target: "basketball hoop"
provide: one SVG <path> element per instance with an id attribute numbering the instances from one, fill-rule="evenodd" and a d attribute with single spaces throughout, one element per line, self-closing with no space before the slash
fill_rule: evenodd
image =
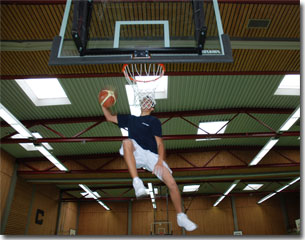
<path id="1" fill-rule="evenodd" d="M 155 91 L 158 84 L 158 80 L 164 76 L 165 68 L 163 64 L 158 64 L 150 63 L 152 64 L 145 63 L 143 64 L 124 64 L 122 70 L 127 81 L 133 88 L 134 94 L 134 102 L 136 106 L 140 106 L 144 109 L 148 109 L 155 106 L 156 103 L 155 98 Z"/>

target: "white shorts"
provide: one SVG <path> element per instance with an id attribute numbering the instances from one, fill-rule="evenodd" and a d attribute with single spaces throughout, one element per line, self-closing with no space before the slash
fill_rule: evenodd
<path id="1" fill-rule="evenodd" d="M 134 139 L 130 139 L 133 143 L 135 149 L 134 154 L 135 159 L 136 163 L 136 167 L 137 169 L 142 168 L 151 172 L 152 172 L 158 160 L 159 155 L 148 150 L 143 149 Z M 172 175 L 172 170 L 170 169 L 165 161 L 163 161 L 163 166 L 167 168 Z M 124 155 L 123 144 L 122 145 L 119 151 L 122 156 Z M 156 175 L 161 181 L 163 181 L 162 176 Z"/>

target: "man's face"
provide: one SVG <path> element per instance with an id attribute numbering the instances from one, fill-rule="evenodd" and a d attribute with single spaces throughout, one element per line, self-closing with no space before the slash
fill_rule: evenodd
<path id="1" fill-rule="evenodd" d="M 152 110 L 154 109 L 153 105 L 154 107 L 154 104 L 152 100 L 153 99 L 147 98 L 145 96 L 141 102 L 141 109 L 144 110 Z"/>

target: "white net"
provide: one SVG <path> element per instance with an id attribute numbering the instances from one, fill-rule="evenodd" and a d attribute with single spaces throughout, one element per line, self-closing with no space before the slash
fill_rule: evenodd
<path id="1" fill-rule="evenodd" d="M 156 105 L 155 94 L 156 89 L 158 85 L 158 81 L 164 74 L 165 69 L 163 64 L 149 64 L 146 63 L 142 64 L 125 64 L 123 67 L 123 72 L 128 83 L 132 86 L 134 93 L 134 105 L 139 106 L 143 109 L 150 109 Z"/>

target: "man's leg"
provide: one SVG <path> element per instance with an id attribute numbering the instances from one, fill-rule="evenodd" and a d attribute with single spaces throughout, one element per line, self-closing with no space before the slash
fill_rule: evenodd
<path id="1" fill-rule="evenodd" d="M 142 181 L 138 176 L 138 175 L 136 167 L 136 161 L 134 155 L 135 148 L 134 147 L 132 140 L 128 139 L 123 141 L 123 145 L 124 157 L 126 163 L 130 174 L 133 179 L 133 186 L 135 190 L 136 197 L 139 198 L 147 195 L 146 189 Z"/>
<path id="2" fill-rule="evenodd" d="M 162 174 L 162 178 L 165 184 L 166 184 L 170 191 L 170 196 L 174 206 L 177 213 L 177 222 L 180 227 L 184 227 L 187 231 L 192 231 L 196 229 L 197 225 L 190 220 L 188 219 L 187 215 L 182 212 L 182 210 L 181 197 L 180 192 L 175 180 L 169 171 L 166 167 L 163 167 Z"/>
<path id="3" fill-rule="evenodd" d="M 132 178 L 138 177 L 138 175 L 136 167 L 136 163 L 133 152 L 134 152 L 135 149 L 132 140 L 128 139 L 127 139 L 123 141 L 124 158 L 126 163 L 128 167 L 129 172 Z"/>
<path id="4" fill-rule="evenodd" d="M 170 192 L 170 196 L 174 206 L 177 213 L 177 214 L 182 212 L 182 205 L 180 192 L 175 180 L 171 174 L 168 170 L 168 169 L 164 167 L 162 177 L 164 182 L 167 186 L 168 187 Z"/>

